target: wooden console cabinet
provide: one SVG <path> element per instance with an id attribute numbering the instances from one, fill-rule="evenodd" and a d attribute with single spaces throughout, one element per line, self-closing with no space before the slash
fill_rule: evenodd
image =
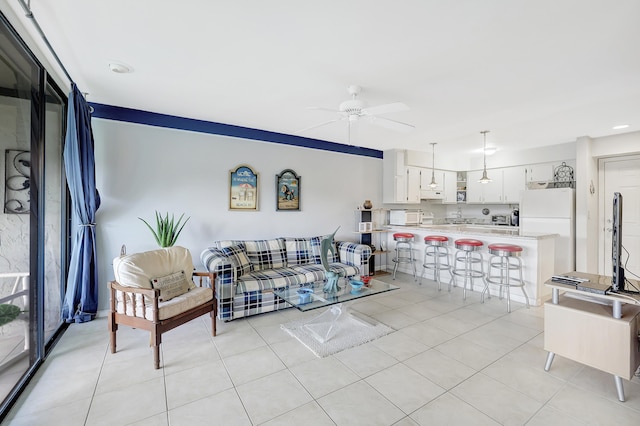
<path id="1" fill-rule="evenodd" d="M 559 355 L 614 375 L 620 401 L 625 401 L 621 378 L 631 379 L 640 364 L 640 344 L 638 334 L 640 318 L 640 295 L 618 295 L 614 294 L 600 295 L 577 290 L 574 287 L 547 281 L 546 285 L 552 288 L 552 300 L 544 304 L 544 347 L 549 353 L 545 370 L 549 370 L 555 353 Z M 599 281 L 606 280 L 610 281 L 610 277 L 571 272 L 570 274 Z M 559 294 L 561 291 L 584 297 L 586 299 L 578 299 Z"/>

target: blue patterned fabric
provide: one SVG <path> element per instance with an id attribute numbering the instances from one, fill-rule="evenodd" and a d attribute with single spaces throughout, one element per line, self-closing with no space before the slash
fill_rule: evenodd
<path id="1" fill-rule="evenodd" d="M 215 283 L 218 303 L 218 317 L 223 320 L 231 320 L 261 313 L 273 311 L 290 307 L 287 303 L 279 299 L 273 294 L 273 290 L 308 283 L 321 282 L 325 280 L 325 273 L 319 259 L 319 248 L 322 237 L 311 237 L 307 238 L 278 238 L 270 240 L 230 240 L 218 241 L 201 253 L 201 261 L 206 269 L 217 274 Z M 363 271 L 368 271 L 368 260 L 371 255 L 371 247 L 349 242 L 336 242 L 336 256 L 330 265 L 331 270 L 343 278 L 358 275 Z M 244 245 L 247 256 L 254 270 L 243 275 L 238 275 L 239 271 L 235 261 L 225 252 L 230 252 L 229 248 Z M 317 246 L 317 253 L 312 250 Z"/>
<path id="2" fill-rule="evenodd" d="M 311 237 L 311 244 L 313 255 L 313 263 L 317 264 L 321 264 L 321 241 L 326 236 Z M 331 257 L 331 252 L 329 252 L 327 259 L 329 263 L 339 262 L 340 260 L 338 250 L 335 251 L 335 256 Z"/>
<path id="3" fill-rule="evenodd" d="M 287 254 L 287 262 L 289 266 L 303 264 L 314 263 L 314 256 L 310 238 L 297 238 L 287 237 L 285 240 L 285 246 Z"/>
<path id="4" fill-rule="evenodd" d="M 236 269 L 236 276 L 240 277 L 254 270 L 254 265 L 250 261 L 247 255 L 244 244 L 239 244 L 232 246 L 226 247 L 221 250 L 228 258 L 234 265 Z"/>

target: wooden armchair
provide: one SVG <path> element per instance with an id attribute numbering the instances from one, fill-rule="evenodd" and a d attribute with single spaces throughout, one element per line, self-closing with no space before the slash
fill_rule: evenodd
<path id="1" fill-rule="evenodd" d="M 194 272 L 191 255 L 188 250 L 182 247 L 175 246 L 142 253 L 119 256 L 113 262 L 115 281 L 109 282 L 110 294 L 110 306 L 109 325 L 111 353 L 116 353 L 116 333 L 120 324 L 150 331 L 150 344 L 153 348 L 155 369 L 159 368 L 159 350 L 162 334 L 209 312 L 212 323 L 212 335 L 216 336 L 217 303 L 215 293 L 215 273 L 205 272 Z M 203 286 L 207 280 L 210 287 Z M 193 282 L 196 277 L 197 284 Z"/>

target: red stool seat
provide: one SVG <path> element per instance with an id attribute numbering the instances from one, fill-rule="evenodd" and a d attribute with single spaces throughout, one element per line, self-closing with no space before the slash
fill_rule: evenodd
<path id="1" fill-rule="evenodd" d="M 431 235 L 429 236 L 425 236 L 424 239 L 425 242 L 431 241 L 440 242 L 447 242 L 449 237 L 436 235 Z"/>
<path id="2" fill-rule="evenodd" d="M 414 234 L 410 233 L 404 233 L 400 232 L 398 233 L 394 233 L 393 236 L 394 239 L 404 238 L 407 239 L 412 239 L 414 238 Z"/>
<path id="3" fill-rule="evenodd" d="M 474 239 L 459 239 L 455 241 L 455 245 L 457 249 L 469 251 L 475 251 L 479 250 L 484 244 L 482 241 Z"/>
<path id="4" fill-rule="evenodd" d="M 503 256 L 518 256 L 523 251 L 522 247 L 516 245 L 500 243 L 493 243 L 488 246 L 489 251 L 492 255 Z"/>

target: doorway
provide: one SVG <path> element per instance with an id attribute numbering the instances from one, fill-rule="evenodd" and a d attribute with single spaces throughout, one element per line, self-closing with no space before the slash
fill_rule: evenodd
<path id="1" fill-rule="evenodd" d="M 612 276 L 611 246 L 612 242 L 612 204 L 614 192 L 622 193 L 623 200 L 622 240 L 623 244 L 622 258 L 627 278 L 639 279 L 640 271 L 640 156 L 601 158 L 598 165 L 600 190 L 599 199 L 599 247 L 598 254 L 600 260 L 598 274 Z"/>

